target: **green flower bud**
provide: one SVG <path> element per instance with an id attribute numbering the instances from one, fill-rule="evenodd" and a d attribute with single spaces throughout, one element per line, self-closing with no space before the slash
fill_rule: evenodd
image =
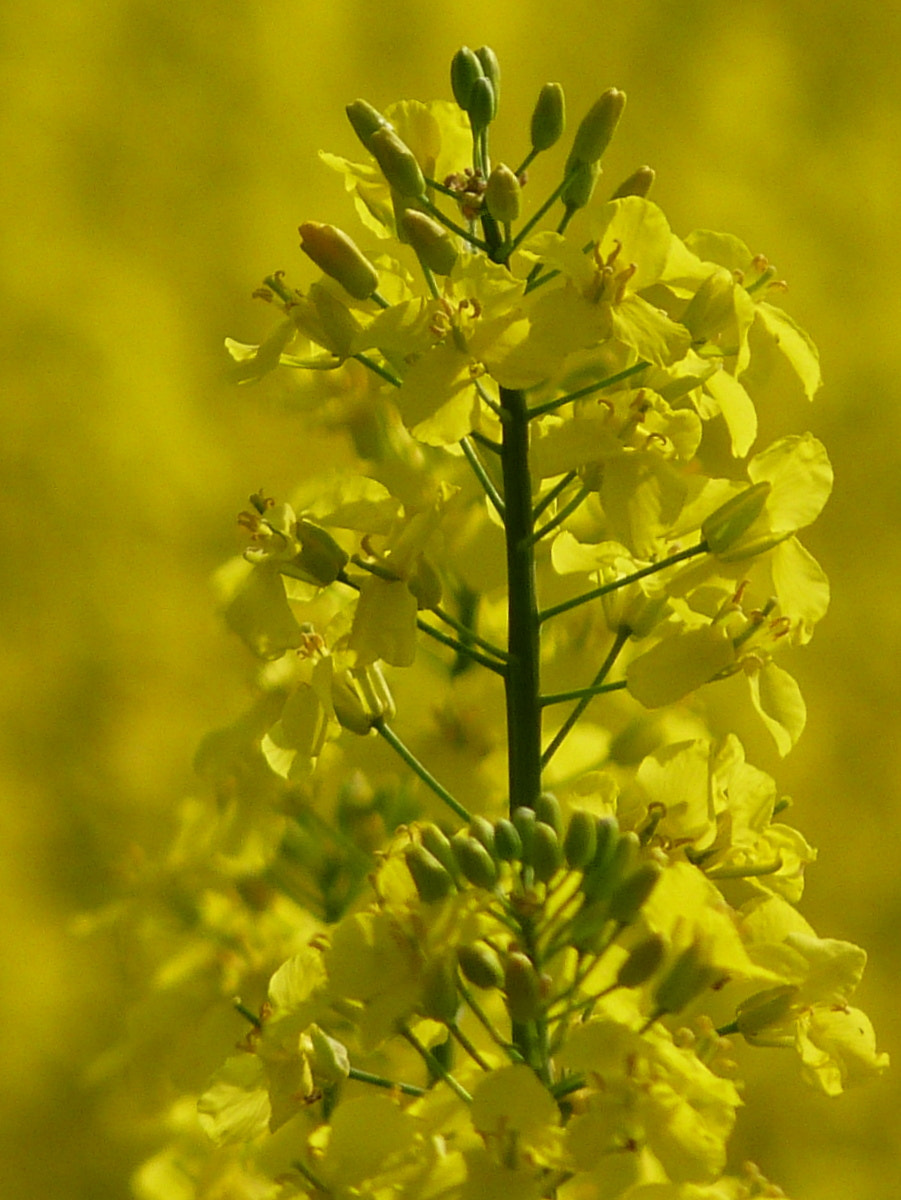
<path id="1" fill-rule="evenodd" d="M 444 276 L 450 273 L 458 257 L 458 251 L 452 234 L 436 221 L 418 210 L 410 208 L 405 210 L 401 218 L 402 231 L 423 265 L 435 273 Z"/>
<path id="2" fill-rule="evenodd" d="M 534 828 L 537 819 L 534 809 L 526 806 L 520 806 L 513 811 L 512 821 L 521 839 L 521 860 L 525 863 L 531 863 L 531 852 L 534 835 Z"/>
<path id="3" fill-rule="evenodd" d="M 459 999 L 455 967 L 449 959 L 441 959 L 428 965 L 424 976 L 421 1012 L 428 1018 L 447 1024 L 455 1023 L 459 1009 Z"/>
<path id="4" fill-rule="evenodd" d="M 454 54 L 451 64 L 451 84 L 454 97 L 461 110 L 468 111 L 470 94 L 474 82 L 485 74 L 483 67 L 475 52 L 468 47 L 464 46 Z"/>
<path id="5" fill-rule="evenodd" d="M 620 839 L 618 823 L 614 817 L 602 817 L 597 820 L 597 838 L 594 858 L 584 869 L 580 888 L 589 902 L 603 895 L 608 897 L 616 881 L 612 879 L 612 867 Z"/>
<path id="6" fill-rule="evenodd" d="M 521 205 L 521 185 L 516 175 L 505 164 L 498 164 L 492 171 L 488 179 L 484 196 L 484 201 L 491 215 L 498 221 L 504 223 L 511 223 L 519 217 Z"/>
<path id="7" fill-rule="evenodd" d="M 474 837 L 461 831 L 451 839 L 451 844 L 456 861 L 463 876 L 475 886 L 490 890 L 496 885 L 498 877 L 497 864 L 481 842 Z"/>
<path id="8" fill-rule="evenodd" d="M 789 1013 L 798 993 L 797 987 L 790 985 L 781 985 L 755 994 L 740 1004 L 736 1014 L 736 1023 L 742 1036 L 751 1041 L 768 1027 L 782 1021 Z"/>
<path id="9" fill-rule="evenodd" d="M 482 46 L 475 51 L 476 56 L 483 70 L 484 74 L 491 83 L 493 91 L 496 114 L 500 93 L 500 81 L 501 75 L 499 61 L 495 52 L 488 46 Z"/>
<path id="10" fill-rule="evenodd" d="M 719 974 L 707 961 L 706 948 L 700 938 L 696 938 L 676 959 L 657 987 L 654 996 L 655 1008 L 658 1013 L 678 1013 L 712 984 Z"/>
<path id="11" fill-rule="evenodd" d="M 470 834 L 480 842 L 493 858 L 495 854 L 495 829 L 493 824 L 482 815 L 475 815 L 470 819 L 469 830 Z"/>
<path id="12" fill-rule="evenodd" d="M 466 979 L 481 989 L 500 988 L 504 983 L 504 970 L 499 957 L 495 950 L 485 942 L 481 941 L 472 944 L 458 946 L 457 955 L 461 971 Z"/>
<path id="13" fill-rule="evenodd" d="M 478 134 L 488 127 L 496 114 L 497 106 L 496 97 L 492 83 L 487 77 L 483 76 L 475 80 L 471 89 L 467 109 L 473 133 Z"/>
<path id="14" fill-rule="evenodd" d="M 569 935 L 569 944 L 581 953 L 588 953 L 595 949 L 599 949 L 598 942 L 609 921 L 609 913 L 606 899 L 585 904 L 573 921 Z"/>
<path id="15" fill-rule="evenodd" d="M 536 1019 L 540 1014 L 542 1006 L 540 977 L 530 959 L 523 953 L 514 950 L 507 957 L 504 972 L 504 989 L 507 1008 L 512 1022 L 525 1023 Z"/>
<path id="16" fill-rule="evenodd" d="M 521 836 L 515 825 L 506 818 L 502 818 L 495 822 L 494 831 L 495 853 L 500 860 L 510 862 L 520 860 L 523 848 Z"/>
<path id="17" fill-rule="evenodd" d="M 734 318 L 736 281 L 728 269 L 720 267 L 704 279 L 682 314 L 681 322 L 691 333 L 696 342 L 706 342 L 711 340 Z"/>
<path id="18" fill-rule="evenodd" d="M 731 549 L 758 517 L 763 510 L 771 490 L 771 482 L 761 481 L 750 486 L 728 500 L 707 517 L 701 526 L 701 534 L 710 552 L 719 555 Z"/>
<path id="19" fill-rule="evenodd" d="M 573 211 L 586 206 L 591 199 L 600 173 L 600 167 L 598 163 L 577 163 L 574 172 L 561 194 L 561 199 L 567 209 Z"/>
<path id="20" fill-rule="evenodd" d="M 350 1069 L 348 1051 L 343 1044 L 325 1033 L 318 1025 L 312 1024 L 307 1031 L 312 1047 L 310 1062 L 314 1078 L 319 1082 L 331 1085 L 339 1083 L 348 1077 Z"/>
<path id="21" fill-rule="evenodd" d="M 533 150 L 537 152 L 547 150 L 558 141 L 565 129 L 565 100 L 562 85 L 555 83 L 546 83 L 541 90 L 531 120 L 531 141 Z"/>
<path id="22" fill-rule="evenodd" d="M 537 881 L 547 883 L 562 865 L 563 859 L 563 852 L 557 832 L 552 826 L 542 821 L 535 821 L 531 851 L 531 863 Z"/>
<path id="23" fill-rule="evenodd" d="M 313 222 L 307 222 L 300 226 L 301 248 L 326 274 L 337 281 L 350 295 L 359 300 L 365 300 L 377 289 L 379 280 L 375 267 L 362 253 L 350 237 L 334 226 Z"/>
<path id="24" fill-rule="evenodd" d="M 641 864 L 618 884 L 610 897 L 609 906 L 610 916 L 619 923 L 623 925 L 631 924 L 638 916 L 643 905 L 650 896 L 662 873 L 662 867 L 655 860 L 647 860 Z"/>
<path id="25" fill-rule="evenodd" d="M 391 128 L 381 128 L 372 135 L 369 142 L 369 149 L 376 159 L 387 182 L 402 197 L 417 198 L 423 196 L 426 190 L 425 178 L 414 154 Z"/>
<path id="26" fill-rule="evenodd" d="M 649 166 L 641 166 L 620 184 L 611 197 L 614 200 L 630 196 L 647 197 L 656 178 L 656 172 Z"/>
<path id="27" fill-rule="evenodd" d="M 426 824 L 420 828 L 419 835 L 422 846 L 432 855 L 452 874 L 456 872 L 456 863 L 450 841 L 440 828 L 433 824 Z"/>
<path id="28" fill-rule="evenodd" d="M 576 133 L 572 147 L 567 160 L 567 169 L 578 163 L 594 164 L 599 161 L 611 140 L 624 110 L 627 96 L 615 87 L 605 91 L 592 107 L 583 119 Z"/>
<path id="29" fill-rule="evenodd" d="M 665 953 L 665 941 L 659 934 L 654 933 L 644 939 L 634 947 L 617 973 L 616 981 L 618 985 L 628 988 L 639 987 L 650 979 L 662 963 Z"/>
<path id="30" fill-rule="evenodd" d="M 389 121 L 376 109 L 365 101 L 359 99 L 348 105 L 345 111 L 354 130 L 362 144 L 368 149 L 371 136 L 380 129 L 393 129 Z"/>
<path id="31" fill-rule="evenodd" d="M 421 900 L 426 903 L 433 903 L 443 899 L 455 888 L 452 876 L 439 860 L 422 845 L 412 844 L 404 849 L 405 860 Z"/>
<path id="32" fill-rule="evenodd" d="M 572 869 L 581 869 L 593 860 L 597 844 L 597 827 L 595 815 L 583 810 L 577 810 L 572 813 L 564 841 L 564 852 L 567 863 Z"/>
<path id="33" fill-rule="evenodd" d="M 335 716 L 341 726 L 349 731 L 362 736 L 368 735 L 378 722 L 393 715 L 394 706 L 380 669 L 374 664 L 363 668 L 350 668 L 332 678 L 331 695 Z"/>
<path id="34" fill-rule="evenodd" d="M 563 836 L 564 825 L 562 811 L 559 801 L 552 792 L 542 792 L 537 799 L 535 807 L 536 819 L 549 825 L 555 830 L 559 838 Z"/>
<path id="35" fill-rule="evenodd" d="M 323 587 L 332 584 L 348 561 L 348 555 L 328 532 L 305 518 L 300 518 L 297 522 L 296 529 L 297 537 L 301 544 L 301 551 L 293 561 L 294 565 L 301 568 L 309 581 Z"/>

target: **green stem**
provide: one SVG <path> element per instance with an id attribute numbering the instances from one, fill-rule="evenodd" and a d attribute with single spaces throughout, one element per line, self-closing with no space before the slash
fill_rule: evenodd
<path id="1" fill-rule="evenodd" d="M 534 531 L 532 537 L 533 542 L 537 542 L 560 525 L 578 508 L 591 493 L 590 489 L 582 486 L 577 493 L 558 510 L 554 517 L 549 519 L 542 527 Z"/>
<path id="2" fill-rule="evenodd" d="M 472 629 L 446 612 L 438 606 L 434 606 L 429 611 L 441 620 L 456 630 L 467 643 L 471 642 L 483 648 L 500 660 L 505 661 L 508 657 L 507 653 L 490 642 L 474 633 Z"/>
<path id="3" fill-rule="evenodd" d="M 541 756 L 542 767 L 546 765 L 577 722 L 595 694 L 593 690 L 602 684 L 623 647 L 631 635 L 631 630 L 626 626 L 621 626 L 617 631 L 614 641 L 605 659 L 585 695 L 580 699 Z"/>
<path id="4" fill-rule="evenodd" d="M 451 649 L 499 675 L 504 675 L 505 669 L 502 663 L 492 659 L 476 650 L 471 646 L 434 628 L 422 619 L 418 618 L 416 623 L 420 630 Z"/>
<path id="5" fill-rule="evenodd" d="M 426 1089 L 415 1085 L 398 1082 L 351 1067 L 348 1074 L 349 1079 L 392 1090 L 398 1091 L 403 1094 L 418 1097 L 426 1095 Z"/>
<path id="6" fill-rule="evenodd" d="M 629 575 L 625 576 L 540 612 L 538 620 L 542 622 L 596 598 L 600 597 L 694 556 L 708 551 L 707 542 L 702 540 L 701 542 Z"/>
<path id="7" fill-rule="evenodd" d="M 503 521 L 504 515 L 505 503 L 484 467 L 468 437 L 464 437 L 459 441 L 464 454 L 493 506 Z"/>
<path id="8" fill-rule="evenodd" d="M 502 424 L 502 461 L 507 569 L 508 615 L 508 659 L 505 679 L 508 746 L 509 811 L 523 805 L 534 807 L 541 790 L 541 728 L 539 642 L 539 616 L 536 595 L 531 484 L 529 468 L 529 415 L 524 392 L 501 387 L 500 398 L 505 418 Z"/>
<path id="9" fill-rule="evenodd" d="M 351 356 L 357 361 L 393 386 L 398 388 L 402 385 L 402 380 L 363 353 L 359 353 Z"/>
<path id="10" fill-rule="evenodd" d="M 412 753 L 388 725 L 380 720 L 373 725 L 377 731 L 422 781 L 441 799 L 445 802 L 458 817 L 468 823 L 472 816 L 431 774 L 427 769 Z"/>
<path id="11" fill-rule="evenodd" d="M 614 385 L 644 370 L 649 366 L 648 362 L 642 360 L 613 375 L 588 385 L 576 391 L 534 407 L 529 412 L 530 418 L 536 418 L 598 391 Z"/>
<path id="12" fill-rule="evenodd" d="M 544 695 L 539 699 L 542 707 L 581 699 L 585 697 L 590 698 L 613 691 L 621 690 L 627 686 L 626 680 L 622 680 L 590 687 L 571 690 L 572 691 Z"/>
<path id="13" fill-rule="evenodd" d="M 439 1061 L 416 1037 L 408 1027 L 402 1025 L 398 1031 L 420 1055 L 434 1075 L 442 1079 L 457 1095 L 463 1101 L 469 1105 L 473 1098 L 446 1069 Z"/>
<path id="14" fill-rule="evenodd" d="M 537 501 L 534 507 L 533 514 L 533 520 L 537 521 L 538 518 L 546 509 L 566 488 L 578 475 L 577 470 L 571 470 L 566 474 Z"/>

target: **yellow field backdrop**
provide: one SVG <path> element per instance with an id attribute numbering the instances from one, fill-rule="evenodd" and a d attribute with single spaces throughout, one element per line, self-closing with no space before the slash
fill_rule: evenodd
<path id="1" fill-rule="evenodd" d="M 233 517 L 260 484 L 277 496 L 293 486 L 311 452 L 272 395 L 223 384 L 223 337 L 254 341 L 269 321 L 249 295 L 264 273 L 283 267 L 306 279 L 295 228 L 309 218 L 353 225 L 349 203 L 315 152 L 355 149 L 342 109 L 349 100 L 448 97 L 448 59 L 460 44 L 494 46 L 505 74 L 499 134 L 523 148 L 533 98 L 546 80 L 563 82 L 573 122 L 608 85 L 625 88 L 630 103 L 605 167 L 611 186 L 644 161 L 659 171 L 655 194 L 679 234 L 698 227 L 730 230 L 767 255 L 792 284 L 787 307 L 820 343 L 827 386 L 814 408 L 784 413 L 780 433 L 810 428 L 827 443 L 836 465 L 836 495 L 807 543 L 833 579 L 834 605 L 811 647 L 793 661 L 811 712 L 800 747 L 781 765 L 763 739 L 743 729 L 750 755 L 796 798 L 795 821 L 820 850 L 803 909 L 820 934 L 859 942 L 872 954 L 860 1001 L 900 1066 L 901 788 L 901 167 L 901 8 L 872 0 L 555 0 L 426 5 L 419 0 L 182 0 L 31 0 L 0 15 L 0 245 L 2 635 L 0 1012 L 3 1022 L 0 1107 L 3 1195 L 95 1200 L 126 1196 L 128 1175 L 149 1143 L 93 1082 L 90 1065 L 127 1017 L 128 949 L 74 938 L 71 919 L 109 897 L 132 846 L 164 843 L 173 806 L 190 785 L 191 754 L 201 733 L 240 711 L 250 668 L 241 650 L 220 628 L 207 578 L 237 544 Z M 900 1176 L 901 1072 L 831 1103 L 801 1087 L 793 1062 L 760 1054 L 735 1152 L 753 1158 L 797 1200 L 872 1200 L 895 1194 Z"/>

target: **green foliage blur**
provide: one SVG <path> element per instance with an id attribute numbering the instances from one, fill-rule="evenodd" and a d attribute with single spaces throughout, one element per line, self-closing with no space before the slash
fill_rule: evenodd
<path id="1" fill-rule="evenodd" d="M 249 296 L 265 272 L 284 267 L 301 281 L 314 273 L 295 245 L 302 220 L 348 221 L 351 204 L 315 153 L 356 147 L 342 110 L 350 99 L 432 98 L 457 46 L 492 44 L 505 67 L 501 136 L 526 148 L 530 108 L 545 81 L 563 82 L 572 121 L 609 85 L 629 93 L 629 110 L 605 165 L 611 186 L 644 162 L 658 170 L 655 194 L 680 235 L 696 227 L 731 230 L 773 261 L 791 284 L 791 313 L 820 345 L 827 387 L 812 409 L 783 414 L 779 433 L 812 429 L 828 446 L 836 468 L 836 494 L 808 542 L 833 581 L 834 603 L 809 652 L 791 663 L 809 703 L 808 731 L 784 764 L 756 729 L 735 726 L 752 759 L 796 799 L 794 820 L 821 853 L 808 875 L 805 914 L 817 928 L 867 947 L 872 956 L 862 999 L 886 1048 L 901 1062 L 901 1028 L 894 989 L 901 974 L 899 653 L 901 649 L 901 386 L 896 375 L 901 314 L 901 167 L 901 9 L 847 0 L 758 0 L 753 4 L 660 0 L 487 0 L 478 6 L 387 3 L 111 0 L 35 0 L 0 15 L 2 376 L 2 630 L 0 1011 L 4 1021 L 0 1117 L 5 1195 L 103 1199 L 127 1195 L 128 1175 L 153 1142 L 136 1121 L 142 1080 L 136 1075 L 134 1114 L 105 1100 L 103 1054 L 132 1004 L 128 946 L 76 936 L 79 915 L 112 897 L 133 856 L 165 843 L 175 802 L 191 787 L 191 755 L 203 732 L 240 712 L 252 665 L 218 622 L 208 576 L 239 545 L 233 518 L 254 489 L 287 494 L 315 455 L 276 385 L 236 390 L 224 383 L 224 335 L 255 342 L 272 320 Z M 901 1171 L 896 1125 L 901 1096 L 898 1074 L 834 1102 L 803 1092 L 793 1065 L 769 1054 L 753 1071 L 734 1153 L 755 1160 L 797 1200 L 870 1200 L 890 1194 Z"/>

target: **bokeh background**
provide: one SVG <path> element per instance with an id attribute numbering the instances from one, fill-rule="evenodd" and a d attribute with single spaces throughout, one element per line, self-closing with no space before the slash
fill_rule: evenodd
<path id="1" fill-rule="evenodd" d="M 901 838 L 901 602 L 901 386 L 898 381 L 901 280 L 901 9 L 871 0 L 617 0 L 483 0 L 477 5 L 422 4 L 421 0 L 183 0 L 33 0 L 0 13 L 0 379 L 2 721 L 0 779 L 0 1047 L 0 1192 L 22 1198 L 55 1195 L 81 1200 L 121 1197 L 148 1140 L 114 1119 L 88 1068 L 121 1025 L 130 999 L 119 947 L 72 936 L 72 918 L 109 897 L 129 846 L 165 843 L 175 802 L 191 787 L 191 754 L 202 732 L 235 716 L 245 702 L 249 663 L 216 618 L 209 574 L 236 546 L 234 515 L 261 483 L 274 495 L 287 492 L 306 469 L 297 421 L 272 392 L 232 389 L 223 382 L 223 336 L 255 342 L 270 320 L 249 295 L 264 273 L 282 266 L 305 278 L 295 227 L 306 218 L 353 224 L 349 203 L 315 152 L 355 149 L 342 106 L 360 94 L 375 102 L 449 95 L 447 62 L 459 44 L 494 46 L 505 74 L 497 140 L 520 156 L 534 95 L 548 79 L 564 83 L 572 121 L 610 84 L 628 91 L 628 112 L 605 166 L 610 187 L 644 161 L 658 169 L 656 195 L 678 233 L 701 227 L 732 230 L 772 260 L 792 283 L 786 306 L 820 343 L 827 386 L 813 408 L 786 411 L 779 431 L 811 429 L 828 443 L 837 471 L 835 499 L 806 541 L 833 578 L 834 605 L 811 647 L 792 664 L 809 702 L 808 732 L 784 764 L 760 736 L 745 730 L 752 755 L 795 799 L 794 819 L 821 851 L 810 877 L 804 911 L 820 933 L 861 943 L 872 955 L 860 1001 L 901 1066 L 898 1008 Z M 874 1200 L 895 1193 L 901 1173 L 901 1072 L 833 1102 L 806 1092 L 789 1056 L 767 1055 L 754 1070 L 735 1154 L 753 1158 L 797 1200 Z"/>

